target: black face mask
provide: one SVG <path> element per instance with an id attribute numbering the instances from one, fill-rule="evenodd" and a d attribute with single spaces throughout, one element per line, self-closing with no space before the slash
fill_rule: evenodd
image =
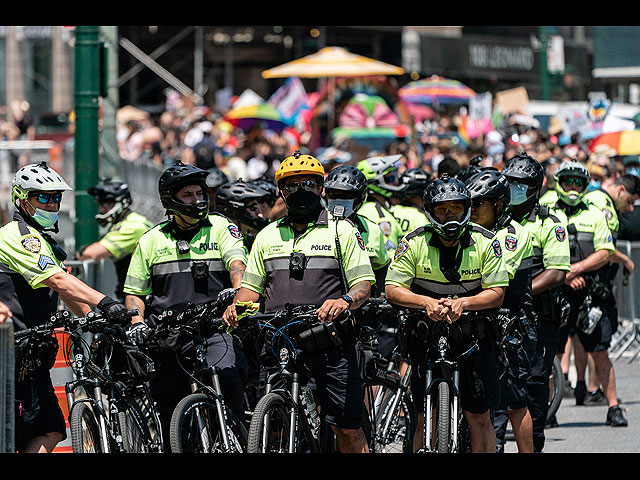
<path id="1" fill-rule="evenodd" d="M 313 192 L 305 190 L 301 188 L 287 198 L 286 202 L 288 210 L 288 216 L 292 222 L 303 224 L 317 220 L 318 217 L 323 207 L 320 196 Z"/>

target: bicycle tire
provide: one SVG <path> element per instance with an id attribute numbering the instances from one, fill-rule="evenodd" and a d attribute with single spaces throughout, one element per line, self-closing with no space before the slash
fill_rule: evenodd
<path id="1" fill-rule="evenodd" d="M 449 397 L 449 385 L 445 382 L 439 382 L 438 387 L 437 427 L 436 448 L 437 453 L 449 453 L 451 434 L 451 413 Z"/>
<path id="2" fill-rule="evenodd" d="M 90 406 L 86 403 L 78 403 L 73 406 L 69 420 L 72 445 L 72 449 L 74 453 L 105 453 L 102 447 L 100 436 L 100 429 L 95 415 Z"/>
<path id="3" fill-rule="evenodd" d="M 395 391 L 383 395 L 383 399 L 375 416 L 376 429 L 372 436 L 373 448 L 376 453 L 413 453 L 413 441 L 417 423 L 417 410 L 410 396 L 407 392 Z M 401 396 L 394 409 L 394 404 L 399 394 Z"/>
<path id="4" fill-rule="evenodd" d="M 558 412 L 564 393 L 564 376 L 560 359 L 556 356 L 554 359 L 549 383 L 550 387 L 550 397 L 551 397 L 548 408 L 546 420 L 548 421 Z"/>
<path id="5" fill-rule="evenodd" d="M 227 453 L 242 452 L 242 435 L 234 417 L 227 411 L 227 421 L 229 437 L 229 450 L 225 447 L 219 421 L 216 402 L 204 393 L 195 393 L 184 397 L 177 405 L 173 412 L 170 424 L 170 444 L 172 453 Z"/>
<path id="6" fill-rule="evenodd" d="M 144 416 L 137 406 L 128 405 L 127 409 L 118 413 L 124 449 L 128 453 L 150 453 L 155 451 L 156 442 L 154 437 Z"/>
<path id="7" fill-rule="evenodd" d="M 289 453 L 290 415 L 289 408 L 285 399 L 279 393 L 271 392 L 260 399 L 256 405 L 251 420 L 247 442 L 247 453 Z M 297 434 L 295 438 L 300 438 Z"/>

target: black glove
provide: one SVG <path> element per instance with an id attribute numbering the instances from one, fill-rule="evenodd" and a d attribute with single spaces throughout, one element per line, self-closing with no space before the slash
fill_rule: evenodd
<path id="1" fill-rule="evenodd" d="M 130 319 L 129 311 L 123 304 L 107 296 L 105 296 L 97 305 L 97 307 L 103 314 L 108 320 L 119 323 L 124 322 Z"/>
<path id="2" fill-rule="evenodd" d="M 130 342 L 137 346 L 142 346 L 149 335 L 151 331 L 151 328 L 143 322 L 138 322 L 131 325 L 127 331 L 126 334 Z"/>

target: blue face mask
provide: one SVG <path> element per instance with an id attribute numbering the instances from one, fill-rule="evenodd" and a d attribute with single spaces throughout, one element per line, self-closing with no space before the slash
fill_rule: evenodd
<path id="1" fill-rule="evenodd" d="M 58 220 L 59 216 L 59 212 L 51 212 L 36 208 L 34 213 L 32 217 L 38 224 L 44 228 L 48 228 L 54 225 Z"/>
<path id="2" fill-rule="evenodd" d="M 520 205 L 526 202 L 527 198 L 527 194 L 528 186 L 517 183 L 510 183 L 510 205 Z"/>
<path id="3" fill-rule="evenodd" d="M 593 180 L 589 183 L 588 188 L 588 190 L 596 190 L 600 188 L 601 186 L 601 182 L 599 181 Z"/>
<path id="4" fill-rule="evenodd" d="M 625 170 L 625 173 L 636 176 L 640 177 L 640 167 L 633 167 Z"/>

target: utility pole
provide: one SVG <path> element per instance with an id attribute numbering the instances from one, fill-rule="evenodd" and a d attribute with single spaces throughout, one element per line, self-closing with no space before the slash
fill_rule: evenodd
<path id="1" fill-rule="evenodd" d="M 549 76 L 547 61 L 548 35 L 546 26 L 539 26 L 540 46 L 540 67 L 541 89 L 541 96 L 543 101 L 549 100 L 550 79 Z"/>
<path id="2" fill-rule="evenodd" d="M 81 246 L 90 244 L 98 240 L 98 226 L 94 218 L 98 208 L 91 197 L 86 190 L 97 183 L 99 170 L 98 151 L 99 140 L 98 123 L 100 80 L 101 73 L 100 64 L 99 26 L 75 26 L 75 105 L 76 121 L 74 158 L 75 168 L 75 245 L 77 249 Z"/>

